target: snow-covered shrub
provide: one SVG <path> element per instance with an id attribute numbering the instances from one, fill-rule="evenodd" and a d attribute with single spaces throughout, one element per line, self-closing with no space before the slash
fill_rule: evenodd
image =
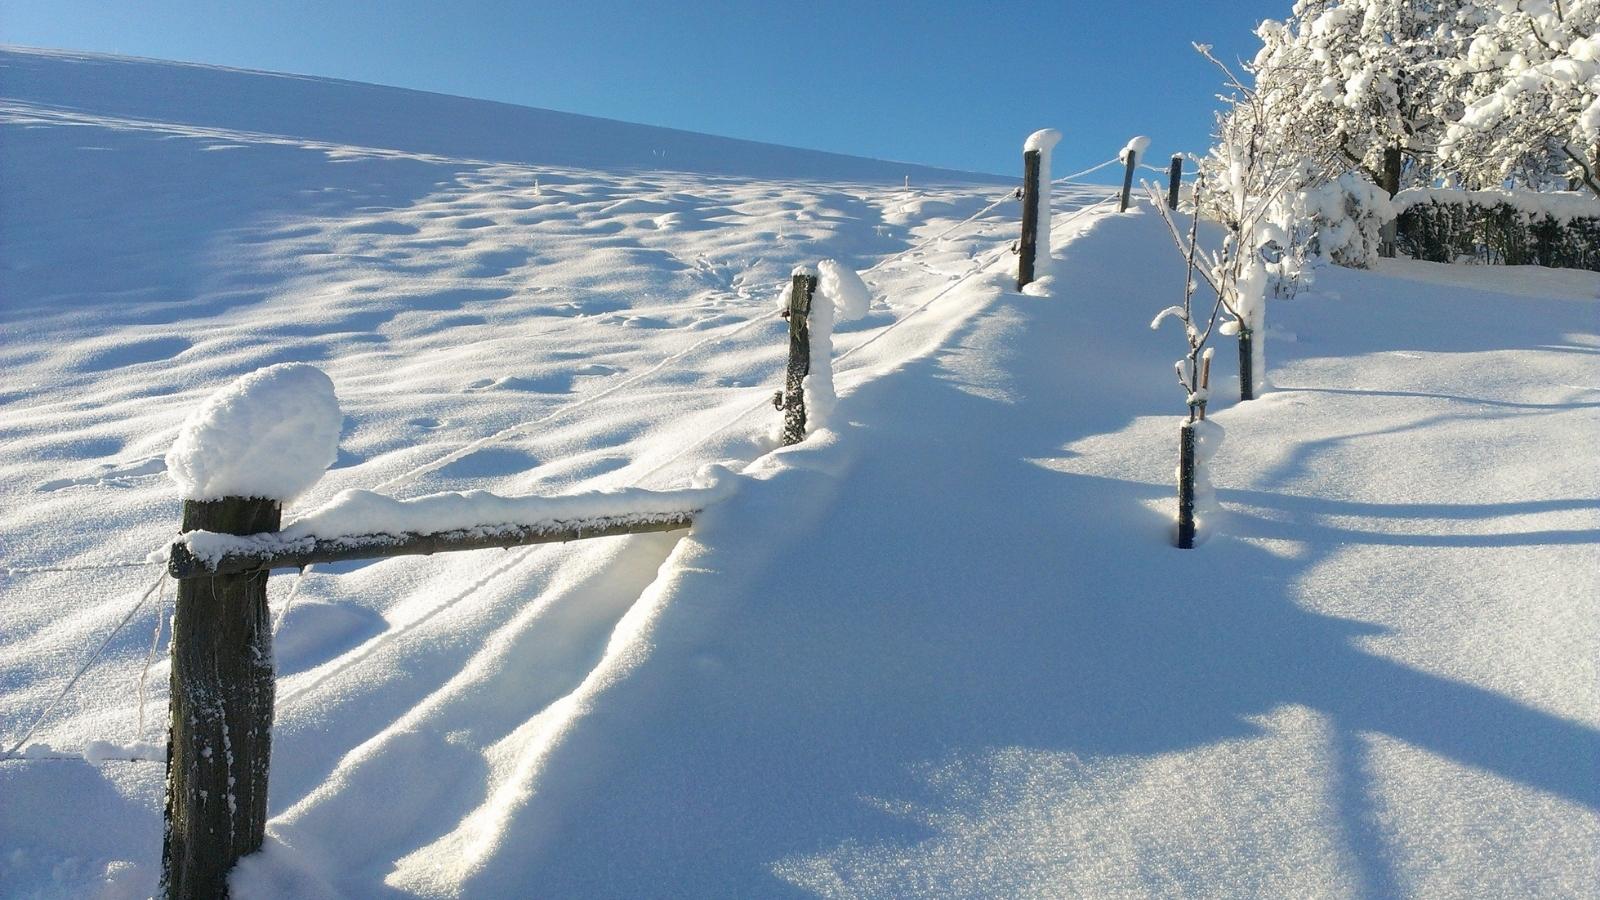
<path id="1" fill-rule="evenodd" d="M 1278 230 L 1274 237 L 1283 250 L 1278 261 L 1267 264 L 1274 297 L 1292 296 L 1299 285 L 1309 279 L 1315 266 L 1325 263 L 1365 269 L 1379 256 L 1383 226 L 1395 218 L 1394 208 L 1386 193 L 1363 174 L 1354 171 L 1286 195 L 1276 200 L 1266 219 Z"/>
<path id="2" fill-rule="evenodd" d="M 1396 197 L 1401 251 L 1414 258 L 1438 262 L 1472 261 L 1486 264 L 1533 265 L 1600 270 L 1600 199 L 1577 192 L 1543 193 L 1501 190 L 1475 191 L 1413 188 Z"/>

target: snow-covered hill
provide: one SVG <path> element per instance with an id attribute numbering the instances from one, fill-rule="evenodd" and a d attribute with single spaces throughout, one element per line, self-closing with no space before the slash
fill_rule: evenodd
<path id="1" fill-rule="evenodd" d="M 368 86 L 135 60 L 18 50 L 0 55 L 0 361 L 9 377 L 0 392 L 0 739 L 9 751 L 156 578 L 152 568 L 49 572 L 40 568 L 138 560 L 172 535 L 178 506 L 161 457 L 193 403 L 234 376 L 275 361 L 311 361 L 331 374 L 346 416 L 338 464 L 297 509 L 354 486 L 406 496 L 471 487 L 518 493 L 682 484 L 704 461 L 748 466 L 736 493 L 681 533 L 329 567 L 273 578 L 279 683 L 268 850 L 240 867 L 238 896 L 1573 896 L 1593 892 L 1599 840 L 1600 476 L 1589 461 L 1600 418 L 1600 279 L 1589 273 L 1451 269 L 1423 264 L 1323 273 L 1315 292 L 1275 306 L 1268 344 L 1276 392 L 1213 417 L 1229 434 L 1212 473 L 1224 508 L 1202 549 L 1180 553 L 1167 542 L 1180 394 L 1171 383 L 1172 338 L 1146 327 L 1183 278 L 1159 221 L 1146 211 L 1110 212 L 1101 188 L 1058 186 L 1055 277 L 1019 295 L 1006 271 L 1015 204 L 870 273 L 873 309 L 836 335 L 840 400 L 831 430 L 771 454 L 769 406 L 786 340 L 773 303 L 791 266 L 831 256 L 862 270 L 969 217 L 1006 191 L 991 180 Z M 37 759 L 0 761 L 0 885 L 16 896 L 141 896 L 153 887 L 160 846 L 160 763 Z M 152 601 L 27 740 L 39 755 L 129 756 L 161 738 L 167 668 L 147 652 L 165 639 Z"/>

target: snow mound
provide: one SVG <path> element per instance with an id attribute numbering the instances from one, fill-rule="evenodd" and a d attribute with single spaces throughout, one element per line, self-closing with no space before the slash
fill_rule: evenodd
<path id="1" fill-rule="evenodd" d="M 835 322 L 854 321 L 866 316 L 871 304 L 870 290 L 857 272 L 831 259 L 825 259 L 818 264 L 819 278 L 818 293 L 831 302 Z"/>
<path id="2" fill-rule="evenodd" d="M 331 379 L 318 368 L 306 364 L 288 363 L 266 367 L 244 376 L 208 397 L 187 419 L 166 458 L 167 470 L 185 500 L 211 500 L 229 496 L 254 497 L 290 501 L 315 484 L 336 458 L 342 415 Z"/>

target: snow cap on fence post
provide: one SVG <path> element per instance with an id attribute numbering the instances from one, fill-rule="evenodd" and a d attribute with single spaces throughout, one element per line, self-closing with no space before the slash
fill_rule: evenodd
<path id="1" fill-rule="evenodd" d="M 1018 290 L 1048 273 L 1051 250 L 1050 227 L 1051 188 L 1050 167 L 1052 149 L 1063 137 L 1058 129 L 1041 129 L 1031 134 L 1024 143 L 1024 172 L 1022 234 L 1019 246 Z"/>
<path id="2" fill-rule="evenodd" d="M 816 293 L 811 304 L 810 325 L 810 367 L 804 383 L 808 433 L 827 426 L 837 399 L 832 378 L 832 331 L 835 323 L 853 321 L 864 317 L 870 308 L 871 296 L 868 287 L 857 272 L 831 259 L 825 259 L 817 265 L 818 279 Z"/>
<path id="3" fill-rule="evenodd" d="M 225 497 L 251 497 L 288 502 L 315 484 L 335 459 L 343 419 L 331 379 L 316 367 L 296 362 L 259 368 L 213 393 L 188 415 L 166 457 L 168 472 L 185 500 L 216 500 Z"/>
<path id="4" fill-rule="evenodd" d="M 1125 164 L 1125 175 L 1121 194 L 1119 211 L 1126 211 L 1130 204 L 1133 178 L 1136 167 L 1150 145 L 1150 138 L 1146 136 L 1136 136 L 1129 141 L 1119 153 L 1119 157 Z"/>

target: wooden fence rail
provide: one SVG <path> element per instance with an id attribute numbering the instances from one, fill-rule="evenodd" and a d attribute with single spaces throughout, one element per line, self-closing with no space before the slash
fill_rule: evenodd
<path id="1" fill-rule="evenodd" d="M 271 534 L 250 535 L 235 548 L 215 558 L 196 556 L 187 540 L 180 540 L 171 545 L 167 571 L 177 579 L 243 574 L 263 569 L 301 568 L 315 564 L 472 550 L 516 547 L 633 534 L 667 532 L 692 527 L 694 514 L 677 512 L 597 518 L 540 525 L 499 525 L 430 533 L 402 532 L 397 534 L 381 533 L 331 538 L 280 539 Z"/>

